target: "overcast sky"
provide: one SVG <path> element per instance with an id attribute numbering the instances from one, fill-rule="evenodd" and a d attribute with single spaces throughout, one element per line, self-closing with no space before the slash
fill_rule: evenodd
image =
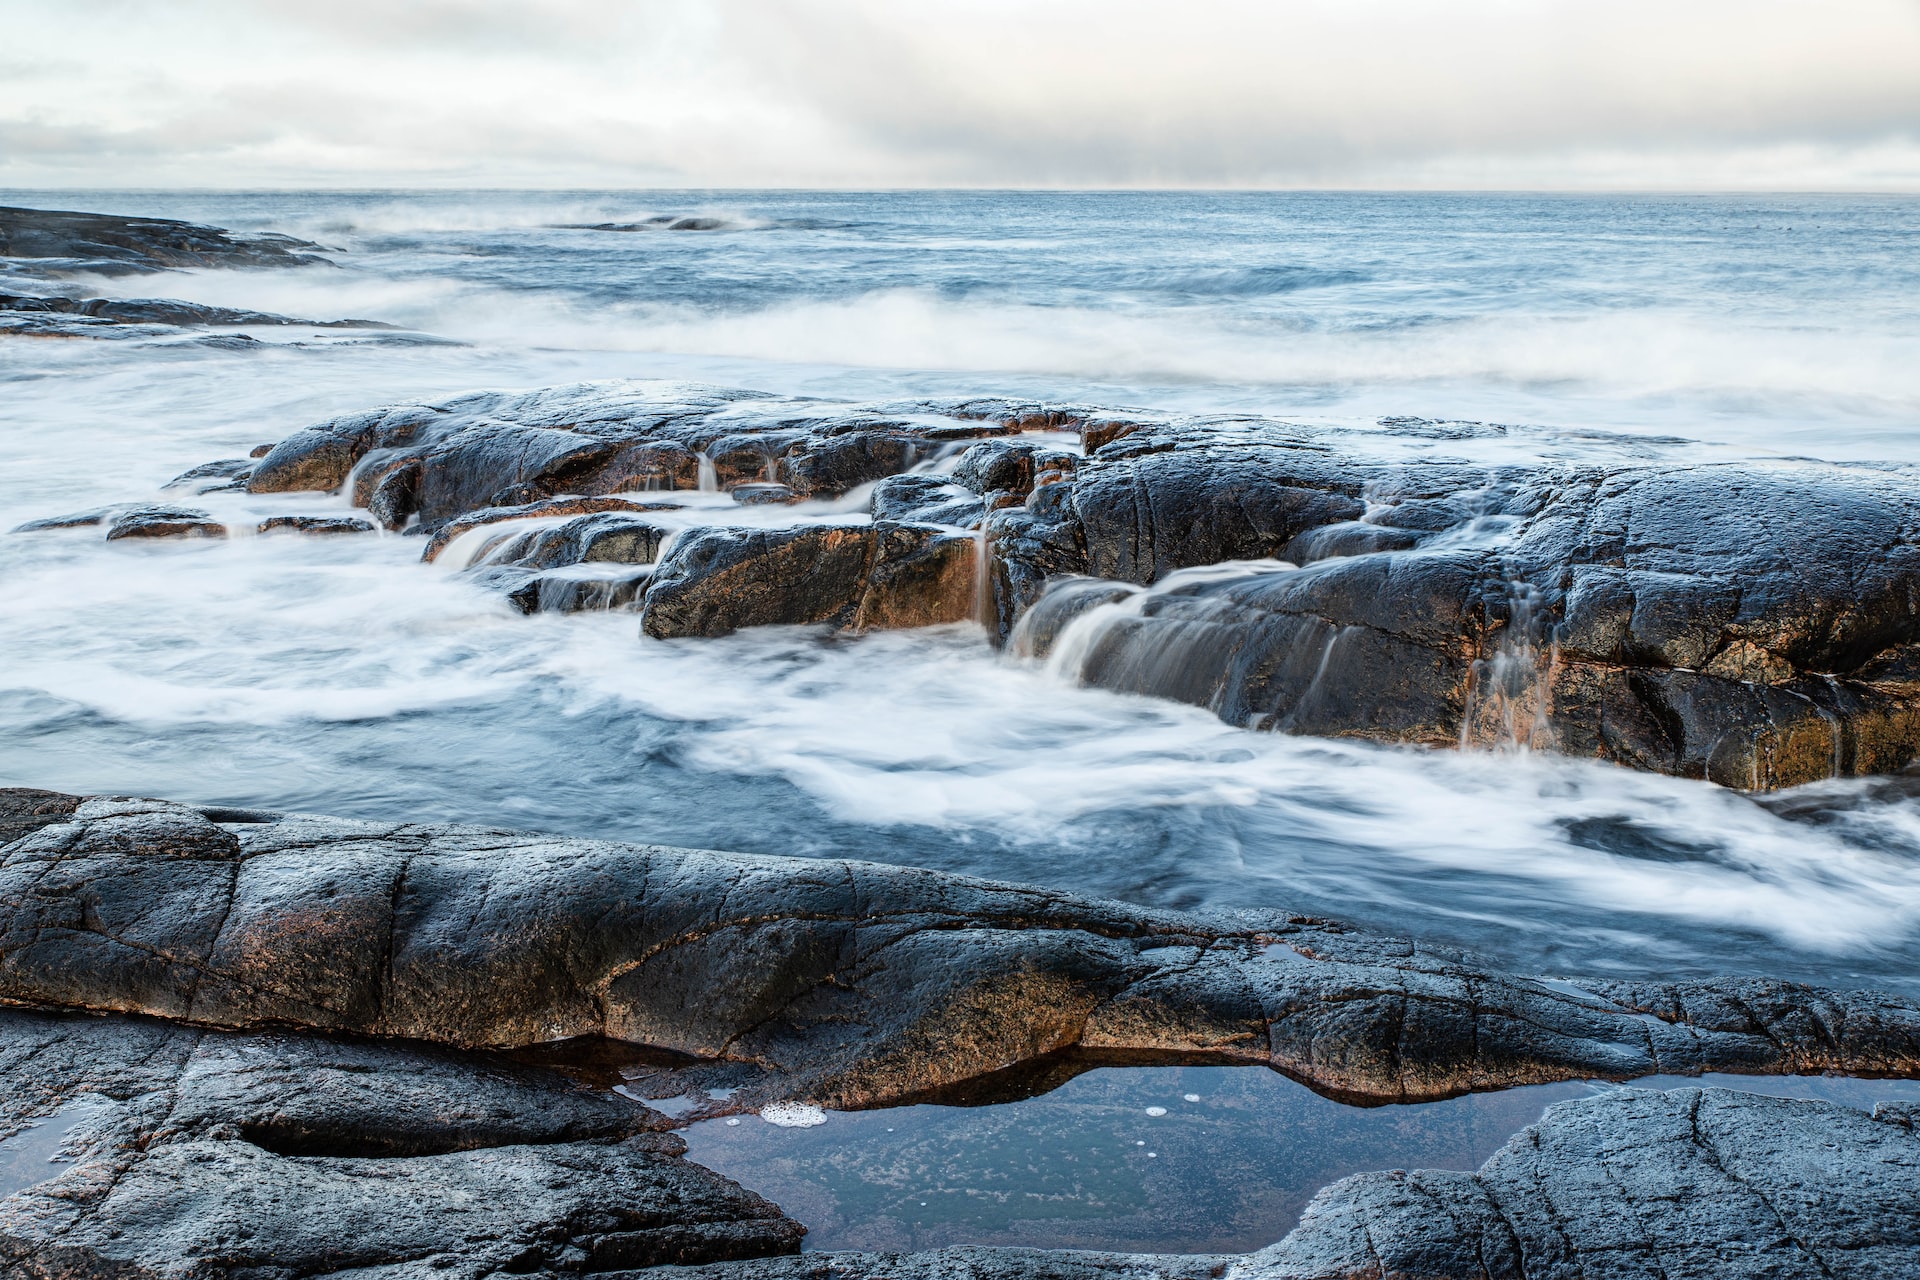
<path id="1" fill-rule="evenodd" d="M 1124 186 L 1865 189 L 1920 191 L 1920 0 L 642 0 L 0 0 L 0 186 Z"/>

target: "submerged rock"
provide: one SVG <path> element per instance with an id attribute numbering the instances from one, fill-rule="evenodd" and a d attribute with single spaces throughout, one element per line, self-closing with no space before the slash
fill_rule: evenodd
<path id="1" fill-rule="evenodd" d="M 0 1265 L 13 1275 L 66 1277 L 303 1275 L 391 1267 L 455 1276 L 696 1263 L 797 1250 L 804 1229 L 752 1192 L 684 1160 L 664 1117 L 624 1098 L 589 1092 L 557 1074 L 487 1056 L 285 1034 L 237 1035 L 136 1020 L 0 1010 L 0 1138 L 36 1122 L 64 1127 L 67 1162 L 43 1165 L 40 1178 L 0 1200 Z"/>
<path id="2" fill-rule="evenodd" d="M 213 519 L 210 513 L 198 509 L 157 506 L 147 506 L 125 511 L 113 518 L 106 535 L 107 540 L 170 538 L 224 538 L 228 535 L 225 525 Z"/>
<path id="3" fill-rule="evenodd" d="M 225 826 L 194 810 L 155 801 L 91 799 L 62 814 L 45 793 L 0 793 L 0 813 L 21 808 L 41 824 L 0 849 L 0 1001 L 125 1012 L 238 1028 L 272 1024 L 498 1049 L 598 1036 L 699 1058 L 748 1105 L 789 1098 L 842 1107 L 885 1106 L 1071 1049 L 1142 1061 L 1264 1064 L 1336 1097 L 1400 1102 L 1558 1079 L 1720 1071 L 1920 1073 L 1920 1007 L 1893 997 L 1746 979 L 1644 988 L 1592 983 L 1576 994 L 1416 945 L 1276 912 L 1220 920 L 877 864 L 724 854 L 519 835 L 501 830 L 253 815 Z"/>
<path id="4" fill-rule="evenodd" d="M 240 234 L 177 220 L 79 212 L 0 207 L 0 257 L 61 260 L 66 270 L 105 274 L 157 271 L 170 268 L 251 267 L 330 265 L 327 259 L 311 252 L 321 246 L 278 234 Z"/>

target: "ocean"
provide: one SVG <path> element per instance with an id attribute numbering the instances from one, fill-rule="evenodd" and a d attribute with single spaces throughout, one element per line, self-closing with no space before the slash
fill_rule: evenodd
<path id="1" fill-rule="evenodd" d="M 1183 908 L 1285 907 L 1475 950 L 1528 973 L 1599 976 L 1749 974 L 1920 991 L 1920 777 L 1834 780 L 1767 797 L 1535 753 L 1433 751 L 1245 732 L 1195 708 L 1081 688 L 990 647 L 972 625 L 841 638 L 779 628 L 702 641 L 643 641 L 631 612 L 526 617 L 395 537 L 115 546 L 85 529 L 0 538 L 0 771 L 6 783 L 390 819 L 463 821 L 665 844 L 910 863 Z M 158 496 L 168 478 L 340 412 L 464 391 L 651 376 L 841 399 L 1005 395 L 1167 410 L 1248 412 L 1357 430 L 1407 416 L 1501 429 L 1424 433 L 1423 457 L 1693 461 L 1801 457 L 1920 464 L 1920 199 L 1854 197 L 668 192 L 198 193 L 4 191 L 0 204 L 160 215 L 317 240 L 339 265 L 276 271 L 200 271 L 58 282 L 111 297 L 172 297 L 312 318 L 369 317 L 405 332 L 258 328 L 244 350 L 176 338 L 0 339 L 0 524 Z M 345 506 L 345 500 L 216 494 L 203 502 L 234 518 Z M 51 288 L 16 264 L 0 290 Z"/>

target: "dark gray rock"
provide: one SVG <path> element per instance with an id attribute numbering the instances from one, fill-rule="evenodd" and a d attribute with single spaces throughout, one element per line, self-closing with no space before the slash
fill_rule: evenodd
<path id="1" fill-rule="evenodd" d="M 875 520 L 953 525 L 962 528 L 976 528 L 986 515 L 984 504 L 977 493 L 938 475 L 906 474 L 881 480 L 873 490 L 870 510 Z"/>
<path id="2" fill-rule="evenodd" d="M 32 520 L 16 526 L 9 532 L 20 533 L 99 525 L 113 521 L 123 514 L 140 509 L 139 504 L 118 504 L 69 514 Z"/>
<path id="3" fill-rule="evenodd" d="M 679 1157 L 685 1145 L 661 1130 L 666 1118 L 624 1098 L 592 1093 L 548 1071 L 481 1055 L 281 1034 L 233 1035 L 132 1019 L 62 1016 L 0 1010 L 0 1137 L 36 1120 L 72 1126 L 63 1144 L 72 1162 L 46 1166 L 46 1179 L 0 1200 L 0 1272 L 39 1280 L 179 1276 L 292 1276 L 399 1267 L 389 1274 L 479 1276 L 499 1271 L 580 1270 L 710 1261 L 795 1250 L 803 1230 L 766 1201 Z"/>
<path id="4" fill-rule="evenodd" d="M 1238 1263 L 1230 1274 L 1285 1280 L 1322 1280 L 1359 1275 L 1443 1277 L 1716 1277 L 1902 1277 L 1920 1273 L 1920 1138 L 1848 1107 L 1709 1089 L 1660 1092 L 1633 1090 L 1558 1105 L 1473 1174 L 1434 1171 L 1361 1174 L 1322 1191 L 1289 1238 Z"/>
<path id="5" fill-rule="evenodd" d="M 329 536 L 375 532 L 375 526 L 370 522 L 353 517 L 329 516 L 282 516 L 269 518 L 259 523 L 257 531 L 261 534 L 294 533 L 312 536 Z"/>
<path id="6" fill-rule="evenodd" d="M 254 467 L 252 461 L 247 459 L 224 459 L 196 466 L 176 476 L 161 487 L 168 489 L 190 487 L 201 493 L 233 488 L 244 488 L 246 478 Z"/>
<path id="7" fill-rule="evenodd" d="M 244 235 L 175 220 L 79 212 L 0 207 L 0 257 L 62 261 L 61 266 L 101 274 L 157 271 L 170 268 L 253 267 L 328 265 L 328 260 L 310 251 L 320 246 L 286 236 L 269 234 Z"/>
<path id="8" fill-rule="evenodd" d="M 160 325 L 178 327 L 228 326 L 293 326 L 336 329 L 391 329 L 395 326 L 364 319 L 321 321 L 288 317 L 283 315 L 207 305 L 171 299 L 136 299 L 78 298 L 57 295 L 43 296 L 0 293 L 0 314 L 73 317 L 119 325 Z"/>
<path id="9" fill-rule="evenodd" d="M 266 456 L 250 482 L 254 492 L 339 488 L 358 467 L 361 475 L 403 465 L 419 467 L 414 509 L 433 528 L 481 508 L 522 505 L 560 496 L 595 497 L 638 490 L 697 489 L 704 471 L 722 489 L 769 483 L 785 484 L 798 497 L 829 497 L 906 470 L 959 441 L 1008 432 L 1013 427 L 866 407 L 681 384 L 613 382 L 551 388 L 527 393 L 476 393 L 433 405 L 400 406 L 329 420 L 284 439 Z"/>
<path id="10" fill-rule="evenodd" d="M 125 511 L 113 518 L 106 534 L 106 540 L 174 538 L 225 538 L 227 533 L 225 525 L 214 519 L 210 513 L 196 509 L 159 506 L 144 506 Z"/>
<path id="11" fill-rule="evenodd" d="M 1417 945 L 1277 912 L 1215 919 L 876 864 L 735 855 L 546 838 L 490 829 L 291 818 L 220 825 L 194 810 L 158 802 L 92 799 L 0 848 L 0 1001 L 145 1014 L 237 1029 L 274 1023 L 496 1050 L 592 1036 L 689 1055 L 741 1088 L 737 1105 L 794 1097 L 842 1107 L 897 1103 L 1071 1048 L 1137 1060 L 1263 1063 L 1339 1098 L 1408 1102 L 1521 1083 L 1656 1073 L 1836 1071 L 1910 1076 L 1920 1069 L 1920 1008 L 1894 997 L 1747 980 L 1568 992 Z M 61 803 L 35 792 L 9 804 L 39 813 Z"/>

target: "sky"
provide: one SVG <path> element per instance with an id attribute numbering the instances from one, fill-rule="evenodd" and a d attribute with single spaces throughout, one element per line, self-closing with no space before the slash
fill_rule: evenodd
<path id="1" fill-rule="evenodd" d="M 698 0 L 0 0 L 0 187 L 1077 187 L 1856 190 L 1920 191 L 1920 0 Z"/>

